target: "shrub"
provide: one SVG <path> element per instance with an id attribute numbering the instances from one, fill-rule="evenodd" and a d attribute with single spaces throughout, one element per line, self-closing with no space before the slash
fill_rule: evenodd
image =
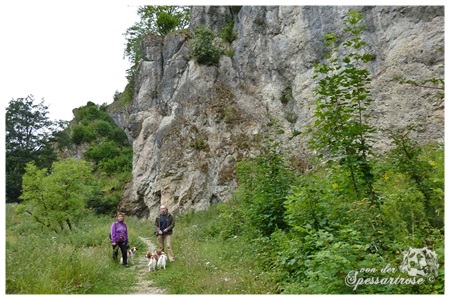
<path id="1" fill-rule="evenodd" d="M 116 144 L 112 141 L 105 141 L 88 149 L 84 154 L 85 158 L 93 160 L 98 163 L 105 160 L 115 158 L 115 157 L 120 155 L 120 150 Z"/>
<path id="2" fill-rule="evenodd" d="M 93 126 L 96 134 L 101 135 L 99 136 L 105 137 L 109 136 L 113 128 L 111 123 L 103 120 L 96 120 L 95 122 L 94 120 Z"/>
<path id="3" fill-rule="evenodd" d="M 293 97 L 292 93 L 292 89 L 291 87 L 287 87 L 282 93 L 280 99 L 280 100 L 283 104 L 287 104 Z"/>
<path id="4" fill-rule="evenodd" d="M 220 47 L 217 42 L 215 34 L 209 29 L 205 27 L 200 27 L 196 29 L 196 31 L 193 40 L 191 40 L 190 47 L 191 52 L 194 58 L 199 64 L 203 64 L 209 66 L 217 66 L 219 62 L 222 51 Z"/>
<path id="5" fill-rule="evenodd" d="M 76 125 L 73 130 L 72 132 L 71 139 L 72 143 L 79 145 L 80 144 L 84 143 L 88 143 L 95 139 L 95 133 L 86 126 L 82 125 Z"/>
<path id="6" fill-rule="evenodd" d="M 195 149 L 198 150 L 200 150 L 208 152 L 209 150 L 209 146 L 205 139 L 203 137 L 199 136 L 196 136 L 192 142 L 191 142 L 190 146 Z"/>
<path id="7" fill-rule="evenodd" d="M 293 174 L 288 169 L 284 157 L 281 153 L 278 143 L 269 141 L 266 144 L 261 155 L 253 159 L 245 160 L 237 163 L 237 177 L 239 185 L 239 195 L 240 199 L 246 207 L 245 214 L 245 218 L 256 231 L 264 236 L 268 236 L 277 229 L 283 229 L 287 228 L 284 218 L 285 209 L 284 204 L 291 184 L 293 180 Z"/>
<path id="8" fill-rule="evenodd" d="M 234 22 L 232 19 L 232 21 L 224 25 L 221 31 L 219 36 L 225 41 L 231 44 L 237 37 L 237 35 L 233 30 L 234 26 Z"/>

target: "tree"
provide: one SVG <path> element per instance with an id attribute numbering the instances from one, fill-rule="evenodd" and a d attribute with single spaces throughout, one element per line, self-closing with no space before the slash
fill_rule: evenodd
<path id="1" fill-rule="evenodd" d="M 64 160 L 58 161 L 53 164 L 51 170 L 45 168 L 40 169 L 32 162 L 27 164 L 25 173 L 23 177 L 23 192 L 20 198 L 24 201 L 18 207 L 18 211 L 26 213 L 32 216 L 35 221 L 57 233 L 61 233 L 66 227 L 71 231 L 74 224 L 82 215 L 90 194 L 92 193 L 91 185 L 95 182 L 92 173 L 92 169 L 86 161 L 71 158 Z"/>
<path id="2" fill-rule="evenodd" d="M 133 66 L 137 65 L 142 57 L 142 52 L 141 41 L 143 36 L 149 34 L 161 35 L 163 36 L 173 31 L 186 28 L 189 24 L 189 20 L 190 8 L 187 6 L 140 6 L 137 12 L 141 19 L 131 27 L 127 29 L 124 35 L 127 41 L 125 51 L 125 56 L 129 59 Z M 128 76 L 133 72 L 128 72 Z"/>
<path id="3" fill-rule="evenodd" d="M 274 136 L 279 133 L 281 129 L 276 121 L 269 123 L 269 137 L 260 145 L 261 153 L 256 157 L 243 160 L 237 163 L 237 180 L 239 187 L 237 192 L 244 205 L 244 219 L 245 227 L 255 229 L 258 236 L 269 236 L 278 229 L 284 230 L 288 226 L 285 220 L 285 208 L 284 203 L 294 180 L 294 174 L 290 169 L 284 156 L 280 142 L 270 136 Z"/>
<path id="4" fill-rule="evenodd" d="M 369 71 L 362 66 L 371 60 L 372 56 L 364 52 L 365 43 L 360 37 L 361 33 L 366 27 L 359 24 L 362 19 L 361 13 L 357 11 L 351 11 L 344 21 L 347 25 L 344 31 L 349 34 L 348 40 L 339 45 L 338 39 L 334 33 L 325 35 L 325 46 L 331 51 L 326 57 L 328 62 L 315 64 L 315 78 L 320 78 L 318 86 L 314 91 L 318 97 L 315 104 L 315 121 L 312 128 L 313 136 L 310 142 L 311 148 L 329 156 L 333 159 L 338 159 L 340 164 L 348 169 L 356 198 L 367 197 L 375 204 L 375 197 L 373 189 L 373 175 L 368 159 L 371 152 L 371 137 L 376 128 L 368 124 L 369 115 L 366 111 L 372 101 L 368 87 L 371 81 Z"/>
<path id="5" fill-rule="evenodd" d="M 6 143 L 5 147 L 6 153 L 6 202 L 17 202 L 21 191 L 22 177 L 25 171 L 25 165 L 29 162 L 33 161 L 38 167 L 49 167 L 56 158 L 51 142 L 51 132 L 58 124 L 48 119 L 48 108 L 44 103 L 44 98 L 37 105 L 32 94 L 24 98 L 11 99 L 6 110 Z"/>

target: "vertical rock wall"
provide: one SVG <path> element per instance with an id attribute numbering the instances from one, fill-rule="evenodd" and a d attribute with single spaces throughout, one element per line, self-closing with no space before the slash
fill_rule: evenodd
<path id="1" fill-rule="evenodd" d="M 394 76 L 418 81 L 431 78 L 444 78 L 444 7 L 433 6 L 389 7 L 274 6 L 212 7 L 196 6 L 192 8 L 190 32 L 177 32 L 164 37 L 149 35 L 144 40 L 145 56 L 139 67 L 133 104 L 122 111 L 112 112 L 113 117 L 125 130 L 133 145 L 133 181 L 123 198 L 121 209 L 143 218 L 153 218 L 158 212 L 158 207 L 162 202 L 176 212 L 206 209 L 211 203 L 228 201 L 236 184 L 234 178 L 235 163 L 245 157 L 255 155 L 259 134 L 267 134 L 269 121 L 278 120 L 285 133 L 279 136 L 287 150 L 298 156 L 304 155 L 305 143 L 301 136 L 291 137 L 294 131 L 300 131 L 311 119 L 314 96 L 313 64 L 324 56 L 323 35 L 331 32 L 342 33 L 343 20 L 350 9 L 359 9 L 363 14 L 367 30 L 363 35 L 374 58 L 369 67 L 372 77 L 372 95 L 374 102 L 371 112 L 375 126 L 383 128 L 394 128 L 421 121 L 426 125 L 416 138 L 423 141 L 444 139 L 444 102 L 434 96 L 435 89 L 416 88 L 393 81 Z M 198 26 L 205 26 L 217 32 L 232 19 L 238 37 L 230 46 L 234 51 L 232 58 L 223 55 L 217 68 L 197 64 L 190 55 L 188 42 Z M 387 139 L 380 132 L 376 146 L 381 150 L 389 147 Z M 288 95 L 287 101 L 281 101 L 282 95 Z"/>

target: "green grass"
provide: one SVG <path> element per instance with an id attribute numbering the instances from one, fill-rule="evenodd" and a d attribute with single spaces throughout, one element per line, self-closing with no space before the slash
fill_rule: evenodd
<path id="1" fill-rule="evenodd" d="M 110 258 L 112 253 L 108 235 L 110 226 L 115 218 L 90 215 L 86 215 L 73 230 L 60 235 L 44 230 L 28 216 L 16 215 L 15 205 L 6 205 L 6 294 L 131 294 L 138 279 L 139 268 L 130 268 L 126 269 Z M 168 262 L 166 270 L 148 273 L 144 275 L 146 279 L 154 281 L 154 285 L 165 289 L 168 294 L 275 294 L 273 282 L 268 274 L 256 269 L 254 262 L 254 255 L 243 236 L 226 240 L 215 236 L 212 227 L 218 211 L 214 205 L 210 210 L 206 211 L 176 216 L 176 225 L 173 236 L 173 247 L 176 260 L 173 264 Z M 156 238 L 153 234 L 153 222 L 149 220 L 139 220 L 133 217 L 125 217 L 129 230 L 130 246 L 137 246 L 139 250 L 137 256 L 144 255 L 148 247 L 138 236 L 150 238 L 156 246 Z"/>
<path id="2" fill-rule="evenodd" d="M 252 252 L 246 240 L 242 237 L 237 237 L 226 240 L 215 236 L 210 229 L 218 213 L 217 207 L 213 206 L 209 210 L 195 213 L 190 213 L 177 217 L 172 241 L 172 245 L 176 261 L 168 264 L 167 270 L 163 271 L 152 272 L 147 275 L 149 279 L 154 281 L 156 285 L 165 288 L 168 294 L 273 294 L 275 285 L 268 274 L 258 270 L 254 263 L 254 256 L 257 254 Z"/>
<path id="3" fill-rule="evenodd" d="M 86 216 L 80 225 L 71 232 L 67 232 L 59 235 L 42 229 L 28 217 L 16 215 L 14 205 L 6 205 L 6 294 L 128 294 L 137 280 L 135 276 L 129 274 L 137 274 L 137 270 L 126 269 L 111 259 L 111 248 L 108 235 L 110 223 L 114 220 L 108 217 Z"/>

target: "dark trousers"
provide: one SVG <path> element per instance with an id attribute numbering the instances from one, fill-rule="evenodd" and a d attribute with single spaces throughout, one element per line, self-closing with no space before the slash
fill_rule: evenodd
<path id="1" fill-rule="evenodd" d="M 113 244 L 113 259 L 117 259 L 118 253 L 119 248 L 120 248 L 122 255 L 123 261 L 123 265 L 127 265 L 127 250 L 128 248 L 125 242 L 119 242 L 114 246 Z"/>

